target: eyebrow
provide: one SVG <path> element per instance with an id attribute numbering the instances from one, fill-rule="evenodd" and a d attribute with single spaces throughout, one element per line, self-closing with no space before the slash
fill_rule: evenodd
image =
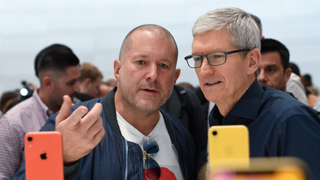
<path id="1" fill-rule="evenodd" d="M 278 66 L 274 64 L 270 65 L 267 65 L 266 68 L 271 68 L 276 67 L 277 69 Z"/>
<path id="2" fill-rule="evenodd" d="M 73 79 L 71 80 L 66 82 L 66 84 L 71 84 L 77 81 L 79 79 Z"/>
<path id="3" fill-rule="evenodd" d="M 135 60 L 141 58 L 149 58 L 149 56 L 147 55 L 141 54 L 143 55 L 137 55 L 132 58 Z M 167 58 L 165 59 L 161 59 L 161 61 L 167 62 L 171 62 L 171 60 Z"/>
<path id="4" fill-rule="evenodd" d="M 150 57 L 147 55 L 141 54 L 143 55 L 137 55 L 133 57 L 133 59 L 146 58 Z"/>

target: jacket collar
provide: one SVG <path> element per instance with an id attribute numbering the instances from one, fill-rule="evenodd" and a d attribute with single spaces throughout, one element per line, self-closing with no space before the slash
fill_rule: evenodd
<path id="1" fill-rule="evenodd" d="M 214 107 L 211 113 L 212 118 L 213 116 L 214 124 L 225 124 L 223 125 L 230 124 L 228 125 L 235 124 L 244 124 L 246 125 L 251 123 L 258 116 L 259 110 L 261 106 L 261 101 L 263 97 L 264 93 L 263 89 L 260 85 L 256 79 L 249 88 L 235 105 L 230 111 L 227 115 L 228 116 L 224 117 L 221 115 L 217 106 Z"/>

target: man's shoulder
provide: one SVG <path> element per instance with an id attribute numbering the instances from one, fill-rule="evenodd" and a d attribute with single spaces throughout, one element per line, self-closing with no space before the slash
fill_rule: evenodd
<path id="1" fill-rule="evenodd" d="M 7 113 L 2 116 L 1 121 L 10 121 L 10 123 L 16 123 L 16 121 L 20 121 L 23 118 L 27 118 L 31 116 L 31 114 L 38 113 L 38 112 L 40 113 L 37 108 L 36 102 L 34 98 L 31 97 L 19 103 L 10 109 Z"/>
<path id="2" fill-rule="evenodd" d="M 303 115 L 308 116 L 313 116 L 314 114 L 311 109 L 307 106 L 303 104 L 289 94 L 272 88 L 265 88 L 265 94 L 261 103 L 262 105 L 260 109 L 260 112 L 267 112 L 273 114 L 276 118 L 281 120 L 282 121 L 289 118 L 293 116 Z"/>

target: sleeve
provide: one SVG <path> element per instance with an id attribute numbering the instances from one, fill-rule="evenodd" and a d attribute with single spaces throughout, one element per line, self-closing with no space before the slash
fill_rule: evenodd
<path id="1" fill-rule="evenodd" d="M 317 110 L 315 111 L 320 111 L 320 99 L 319 96 L 314 106 L 313 105 L 313 109 Z"/>
<path id="2" fill-rule="evenodd" d="M 320 129 L 319 120 L 312 116 L 304 115 L 298 116 L 293 116 L 288 119 L 284 122 L 279 130 L 278 137 L 277 141 L 275 142 L 276 152 L 278 156 L 286 156 L 299 158 L 307 163 L 313 172 L 314 179 L 320 179 Z"/>
<path id="3" fill-rule="evenodd" d="M 17 125 L 18 124 L 9 123 L 14 119 L 9 119 L 6 115 L 1 118 L 0 123 L 0 133 L 1 131 L 0 140 L 0 145 L 1 143 L 0 150 L 0 179 L 3 180 L 11 179 L 14 175 L 16 171 L 20 168 L 22 159 L 23 158 L 24 138 L 24 133 L 21 129 L 20 131 Z"/>
<path id="4" fill-rule="evenodd" d="M 291 92 L 299 101 L 308 106 L 308 102 L 306 94 L 304 87 L 299 80 L 296 80 L 292 78 L 294 77 L 290 77 L 289 81 L 287 82 L 286 87 L 287 92 Z M 292 74 L 291 76 L 293 76 Z"/>

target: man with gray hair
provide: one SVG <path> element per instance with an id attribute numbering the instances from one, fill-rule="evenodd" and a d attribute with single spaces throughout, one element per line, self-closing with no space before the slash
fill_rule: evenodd
<path id="1" fill-rule="evenodd" d="M 256 78 L 255 74 L 261 57 L 260 50 L 260 39 L 259 30 L 256 24 L 249 14 L 241 9 L 240 8 L 221 8 L 210 11 L 199 18 L 194 25 L 192 32 L 194 37 L 192 47 L 192 55 L 186 56 L 185 58 L 189 66 L 195 70 L 199 80 L 200 86 L 205 96 L 209 101 L 213 101 L 216 105 L 210 112 L 209 120 L 211 126 L 218 125 L 246 125 L 249 131 L 250 141 L 250 157 L 279 157 L 288 156 L 297 157 L 302 159 L 309 164 L 313 171 L 315 180 L 320 178 L 320 143 L 320 129 L 319 120 L 316 114 L 308 107 L 300 103 L 289 95 L 281 91 L 268 87 L 261 87 Z"/>

